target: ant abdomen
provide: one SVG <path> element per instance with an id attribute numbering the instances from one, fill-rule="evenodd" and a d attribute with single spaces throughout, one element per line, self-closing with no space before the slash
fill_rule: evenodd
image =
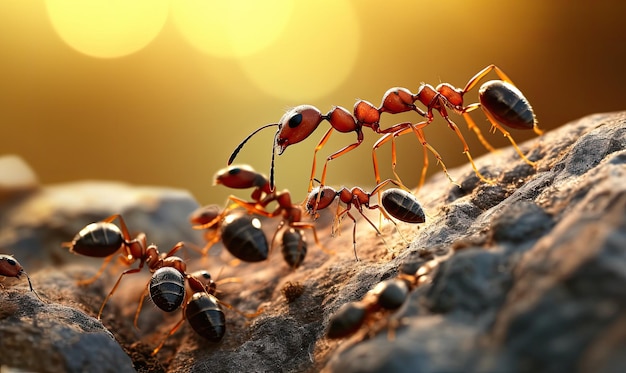
<path id="1" fill-rule="evenodd" d="M 112 223 L 106 222 L 92 223 L 83 228 L 74 238 L 69 247 L 70 251 L 82 255 L 93 257 L 107 257 L 115 253 L 125 242 L 123 234 L 119 227 Z"/>
<path id="2" fill-rule="evenodd" d="M 536 124 L 535 116 L 531 106 L 520 90 L 510 83 L 500 80 L 493 80 L 485 83 L 479 88 L 479 100 L 483 109 L 486 113 L 491 115 L 500 123 L 510 128 L 525 130 L 529 130 L 535 128 Z"/>
<path id="3" fill-rule="evenodd" d="M 329 326 L 327 330 L 327 337 L 332 339 L 337 338 L 342 338 L 352 334 L 359 330 L 365 320 L 368 313 L 366 306 L 359 302 L 349 302 L 342 305 L 332 317 L 329 321 Z"/>
<path id="4" fill-rule="evenodd" d="M 261 228 L 261 224 L 259 219 L 248 215 L 232 214 L 225 217 L 221 225 L 221 236 L 224 246 L 231 254 L 237 258 L 247 262 L 259 262 L 267 259 L 269 252 L 269 247 L 266 236 Z"/>
<path id="5" fill-rule="evenodd" d="M 292 228 L 283 232 L 282 241 L 282 254 L 284 259 L 290 267 L 294 269 L 298 268 L 305 258 L 307 251 L 307 245 L 305 237 L 303 234 L 302 230 L 297 230 Z"/>
<path id="6" fill-rule="evenodd" d="M 189 323 L 196 333 L 210 341 L 216 343 L 221 341 L 225 333 L 225 316 L 219 305 L 218 301 L 214 296 L 204 292 L 198 292 L 193 294 L 185 309 L 185 316 Z"/>
<path id="7" fill-rule="evenodd" d="M 419 202 L 413 194 L 402 189 L 396 188 L 391 188 L 382 192 L 381 198 L 381 202 L 384 208 L 390 215 L 399 220 L 408 223 L 412 223 L 416 224 L 425 222 L 425 214 Z"/>
<path id="8" fill-rule="evenodd" d="M 155 271 L 150 281 L 149 288 L 150 296 L 153 302 L 161 309 L 166 312 L 171 312 L 179 308 L 184 301 L 185 295 L 184 277 L 179 270 L 170 267 L 162 267 Z"/>

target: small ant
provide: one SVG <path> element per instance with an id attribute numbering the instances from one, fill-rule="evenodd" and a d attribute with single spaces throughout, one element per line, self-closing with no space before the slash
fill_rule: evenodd
<path id="1" fill-rule="evenodd" d="M 252 132 L 235 148 L 228 161 L 229 166 L 248 140 L 263 129 L 276 126 L 277 130 L 274 137 L 270 171 L 270 190 L 274 190 L 274 162 L 275 154 L 281 155 L 287 147 L 305 139 L 313 133 L 322 121 L 327 120 L 331 125 L 314 150 L 313 164 L 309 184 L 309 193 L 312 189 L 315 176 L 317 153 L 325 144 L 334 130 L 344 133 L 355 132 L 357 136 L 356 142 L 345 147 L 328 156 L 324 165 L 321 178 L 321 188 L 325 185 L 327 166 L 330 161 L 358 147 L 363 141 L 363 127 L 371 128 L 375 133 L 383 135 L 372 147 L 372 156 L 376 183 L 381 182 L 375 150 L 387 142 L 392 140 L 392 168 L 396 179 L 400 180 L 395 171 L 396 158 L 395 138 L 413 131 L 424 148 L 424 163 L 419 186 L 423 185 L 428 165 L 427 151 L 432 152 L 448 178 L 452 180 L 439 153 L 426 141 L 423 129 L 434 120 L 433 110 L 438 111 L 463 144 L 463 149 L 477 176 L 484 181 L 488 181 L 478 170 L 469 152 L 469 148 L 457 125 L 448 117 L 447 108 L 463 116 L 469 127 L 488 150 L 494 151 L 468 113 L 480 107 L 495 130 L 499 130 L 511 143 L 523 160 L 530 165 L 535 165 L 520 150 L 510 134 L 504 127 L 526 130 L 531 129 L 539 135 L 543 132 L 538 128 L 536 118 L 528 101 L 505 73 L 495 65 L 491 64 L 480 71 L 469 80 L 464 89 L 458 89 L 447 83 L 441 83 L 435 88 L 427 84 L 422 84 L 415 95 L 407 89 L 400 87 L 391 88 L 384 94 L 380 108 L 364 100 L 357 100 L 352 115 L 347 109 L 337 106 L 324 115 L 312 105 L 300 105 L 286 112 L 278 123 L 264 125 Z M 399 123 L 385 129 L 380 128 L 380 117 L 382 113 L 396 114 L 413 111 L 427 119 L 417 124 L 409 122 Z M 493 69 L 501 80 L 488 81 L 479 88 L 479 102 L 463 106 L 463 96 Z M 416 100 L 426 106 L 427 111 L 423 111 L 415 105 Z"/>
<path id="2" fill-rule="evenodd" d="M 184 283 L 186 278 L 191 294 L 184 305 L 181 319 L 176 323 L 157 347 L 153 350 L 152 355 L 156 355 L 169 337 L 175 333 L 186 319 L 197 334 L 214 343 L 219 343 L 225 334 L 226 328 L 225 315 L 221 307 L 223 306 L 249 318 L 258 316 L 262 312 L 262 309 L 252 314 L 248 314 L 238 311 L 228 304 L 216 299 L 217 285 L 208 272 L 203 270 L 197 271 L 190 274 L 184 274 L 172 268 L 165 267 L 157 270 L 152 277 L 149 290 L 151 298 L 158 307 L 167 312 L 171 312 L 177 309 L 182 305 L 185 298 L 185 288 Z M 225 279 L 229 281 L 233 279 Z"/>
<path id="3" fill-rule="evenodd" d="M 302 206 L 292 203 L 290 191 L 286 190 L 279 192 L 269 190 L 269 182 L 265 176 L 255 171 L 250 166 L 230 166 L 216 173 L 215 183 L 224 185 L 233 188 L 247 188 L 254 187 L 251 203 L 235 196 L 228 197 L 235 205 L 246 209 L 249 213 L 261 215 L 270 218 L 281 216 L 282 218 L 272 238 L 270 247 L 273 247 L 276 237 L 286 224 L 290 229 L 283 232 L 282 251 L 285 261 L 294 269 L 300 265 L 306 255 L 307 245 L 303 233 L 303 229 L 310 229 L 318 246 L 322 247 L 313 223 L 302 221 L 304 212 Z M 278 206 L 272 211 L 267 210 L 268 205 L 275 201 Z"/>
<path id="4" fill-rule="evenodd" d="M 401 307 L 408 296 L 409 288 L 406 282 L 397 278 L 381 281 L 374 288 L 367 292 L 363 299 L 360 301 L 344 303 L 330 318 L 326 336 L 332 339 L 343 338 L 352 334 L 359 330 L 363 324 L 379 311 L 392 311 Z"/>
<path id="5" fill-rule="evenodd" d="M 372 210 L 377 209 L 382 213 L 384 217 L 390 220 L 396 225 L 384 208 L 379 205 L 370 205 L 370 198 L 385 186 L 390 183 L 400 186 L 398 182 L 392 179 L 388 179 L 375 186 L 373 190 L 369 193 L 365 192 L 361 187 L 353 187 L 351 190 L 344 187 L 338 190 L 327 186 L 314 188 L 308 196 L 306 202 L 306 207 L 310 214 L 315 214 L 315 209 L 321 210 L 327 208 L 336 199 L 345 204 L 345 208 L 341 211 L 339 206 L 335 218 L 337 226 L 343 215 L 347 215 L 353 222 L 353 247 L 356 260 L 359 260 L 356 251 L 356 219 L 350 212 L 353 205 L 361 215 L 375 230 L 378 235 L 382 235 L 380 231 L 368 217 L 363 212 L 363 208 L 367 208 Z M 392 197 L 399 192 L 387 192 L 386 203 L 391 206 Z M 396 207 L 391 209 L 393 210 L 393 214 L 397 214 L 400 221 L 403 216 L 397 213 L 402 210 Z M 333 226 L 333 233 L 336 227 Z"/>
<path id="6" fill-rule="evenodd" d="M 374 288 L 367 292 L 361 301 L 349 302 L 342 305 L 330 318 L 326 336 L 332 339 L 343 338 L 353 334 L 365 323 L 373 318 L 379 312 L 395 311 L 402 306 L 408 297 L 410 291 L 421 285 L 430 281 L 435 269 L 440 262 L 430 256 L 413 263 L 403 264 L 400 269 L 400 273 L 397 277 L 380 282 Z"/>
<path id="7" fill-rule="evenodd" d="M 121 215 L 115 214 L 99 222 L 89 224 L 78 233 L 70 243 L 63 243 L 63 247 L 68 247 L 70 252 L 91 257 L 105 257 L 104 262 L 100 269 L 92 278 L 80 281 L 82 285 L 91 283 L 101 275 L 107 265 L 118 251 L 123 251 L 120 260 L 127 266 L 131 266 L 134 262 L 139 261 L 138 267 L 125 270 L 121 273 L 113 287 L 104 300 L 98 312 L 97 318 L 99 320 L 106 304 L 117 288 L 125 275 L 140 272 L 145 264 L 151 272 L 163 267 L 172 267 L 184 273 L 186 265 L 182 259 L 173 255 L 185 245 L 181 242 L 177 243 L 168 253 L 160 253 L 156 245 L 152 244 L 148 245 L 146 235 L 141 233 L 131 240 L 128 229 Z M 111 222 L 118 219 L 121 229 Z"/>
<path id="8" fill-rule="evenodd" d="M 0 254 L 0 277 L 4 278 L 5 277 L 11 277 L 19 279 L 21 275 L 25 275 L 27 279 L 29 285 L 30 291 L 36 295 L 38 299 L 43 301 L 37 293 L 33 288 L 30 278 L 23 268 L 20 263 L 11 256 L 4 254 Z"/>

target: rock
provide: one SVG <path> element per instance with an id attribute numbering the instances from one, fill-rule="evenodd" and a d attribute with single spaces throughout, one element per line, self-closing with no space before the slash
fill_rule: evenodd
<path id="1" fill-rule="evenodd" d="M 35 173 L 21 157 L 14 155 L 4 155 L 0 157 L 0 203 L 1 203 L 12 197 L 35 190 L 39 187 L 38 179 Z"/>
<path id="2" fill-rule="evenodd" d="M 73 298 L 68 292 L 76 283 L 63 272 L 55 271 L 45 273 L 41 272 L 34 278 L 37 291 L 45 301 L 38 299 L 25 285 L 21 291 L 16 286 L 0 289 L 0 351 L 0 366 L 7 366 L 24 371 L 51 372 L 135 372 L 132 361 L 117 342 L 112 334 L 96 319 L 87 315 L 77 307 L 88 298 Z"/>
<path id="3" fill-rule="evenodd" d="M 327 370 L 347 372 L 419 371 L 423 372 L 484 371 L 490 372 L 579 371 L 617 372 L 626 370 L 626 337 L 624 320 L 626 315 L 626 197 L 626 112 L 591 116 L 565 126 L 543 136 L 531 150 L 531 158 L 538 160 L 537 173 L 527 173 L 525 165 L 513 161 L 507 169 L 503 164 L 507 157 L 488 156 L 481 159 L 478 164 L 489 163 L 490 174 L 500 174 L 500 180 L 524 179 L 522 184 L 479 185 L 472 191 L 452 194 L 447 206 L 437 203 L 445 197 L 429 193 L 438 181 L 432 180 L 422 195 L 433 199 L 434 217 L 411 245 L 411 250 L 401 253 L 397 259 L 406 260 L 414 250 L 430 250 L 438 245 L 450 246 L 456 250 L 451 257 L 441 263 L 432 282 L 413 292 L 404 309 L 390 317 L 402 321 L 392 341 L 388 340 L 385 326 L 379 327 L 383 331 L 370 340 L 351 340 L 331 357 Z M 499 201 L 484 202 L 495 195 L 502 195 Z M 505 193 L 488 193 L 495 188 L 504 188 Z"/>
<path id="4" fill-rule="evenodd" d="M 218 296 L 226 317 L 226 334 L 220 343 L 212 343 L 197 335 L 184 319 L 155 358 L 149 354 L 181 319 L 181 312 L 164 313 L 146 301 L 136 332 L 131 325 L 139 298 L 149 279 L 148 270 L 127 277 L 106 306 L 102 322 L 132 359 L 137 372 L 252 371 L 327 372 L 437 372 L 626 371 L 626 246 L 626 167 L 626 112 L 590 116 L 564 126 L 519 146 L 537 166 L 528 165 L 510 148 L 475 159 L 482 174 L 497 180 L 494 184 L 481 183 L 469 165 L 448 171 L 462 187 L 452 184 L 441 173 L 427 182 L 417 195 L 426 213 L 426 222 L 420 225 L 398 224 L 401 236 L 389 222 L 382 226 L 383 237 L 377 237 L 367 222 L 359 221 L 357 228 L 358 262 L 352 250 L 352 223 L 346 219 L 337 237 L 331 237 L 331 227 L 317 222 L 318 235 L 329 254 L 310 241 L 306 258 L 298 270 L 290 270 L 275 247 L 264 262 L 233 265 L 226 251 L 208 258 L 187 260 L 188 270 L 208 269 L 218 281 Z M 372 313 L 365 326 L 352 336 L 337 341 L 324 338 L 329 319 L 345 303 L 359 300 L 380 281 L 398 276 L 400 271 L 423 271 L 404 304 L 398 311 Z M 33 279 L 33 286 L 47 301 L 94 315 L 122 269 L 119 264 L 91 285 L 78 287 L 74 280 L 90 273 L 58 266 L 32 273 L 30 268 L 18 257 Z M 63 215 L 59 220 L 48 219 L 40 228 L 73 234 L 85 224 Z M 47 279 L 61 276 L 59 272 L 71 279 L 59 295 L 46 286 Z M 109 195 L 106 205 L 122 208 L 115 191 L 102 190 L 93 196 Z M 71 203 L 57 202 L 55 212 L 65 205 L 94 207 L 92 199 L 82 198 Z M 188 224 L 182 213 L 166 215 L 179 228 Z M 265 234 L 272 235 L 278 219 L 264 219 Z M 20 285 L 22 296 L 36 302 L 25 285 Z M 27 210 L 34 211 L 43 204 L 32 202 Z M 262 310 L 254 319 L 242 314 Z M 32 240 L 34 248 L 42 244 L 39 238 Z M 0 294 L 19 290 L 0 288 Z M 12 360 L 5 365 L 21 368 Z M 0 318 L 0 329 L 8 318 Z M 143 216 L 151 218 L 153 213 L 146 211 Z M 33 331 L 24 326 L 24 334 Z"/>

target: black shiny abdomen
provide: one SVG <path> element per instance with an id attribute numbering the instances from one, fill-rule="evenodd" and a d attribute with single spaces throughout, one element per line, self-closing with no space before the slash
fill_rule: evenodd
<path id="1" fill-rule="evenodd" d="M 225 316 L 218 303 L 217 299 L 213 296 L 204 292 L 199 292 L 193 294 L 185 309 L 185 316 L 189 323 L 196 333 L 212 342 L 220 342 L 225 333 Z"/>
<path id="2" fill-rule="evenodd" d="M 414 195 L 402 189 L 396 188 L 392 188 L 382 191 L 381 202 L 385 210 L 393 217 L 403 222 L 416 224 L 425 222 L 425 214 L 420 204 Z"/>
<path id="3" fill-rule="evenodd" d="M 92 257 L 106 257 L 115 253 L 124 243 L 124 238 L 122 232 L 115 224 L 102 222 L 89 224 L 84 228 L 74 237 L 70 251 L 79 254 Z"/>
<path id="4" fill-rule="evenodd" d="M 171 312 L 179 308 L 184 300 L 185 296 L 184 276 L 178 270 L 171 267 L 162 267 L 155 271 L 150 281 L 149 288 L 150 296 L 155 305 L 156 305 L 165 312 Z"/>
<path id="5" fill-rule="evenodd" d="M 230 253 L 237 258 L 247 262 L 259 262 L 267 259 L 269 251 L 269 247 L 266 236 L 261 228 L 259 219 L 248 215 L 228 215 L 221 224 L 221 236 L 223 244 Z"/>
<path id="6" fill-rule="evenodd" d="M 281 251 L 284 259 L 292 269 L 298 268 L 306 256 L 307 250 L 307 244 L 304 236 L 302 230 L 298 230 L 291 228 L 283 233 L 282 240 L 282 249 Z"/>
<path id="7" fill-rule="evenodd" d="M 327 338 L 342 338 L 350 335 L 357 331 L 362 325 L 366 318 L 367 312 L 363 304 L 356 302 L 349 302 L 342 305 L 332 316 L 329 321 L 329 326 L 327 330 Z"/>
<path id="8" fill-rule="evenodd" d="M 377 293 L 378 298 L 377 303 L 381 308 L 389 310 L 394 310 L 402 306 L 407 298 L 409 291 L 408 285 L 401 279 L 394 278 L 394 279 L 384 281 L 378 284 L 374 289 Z"/>
<path id="9" fill-rule="evenodd" d="M 533 129 L 535 124 L 535 117 L 531 106 L 528 101 L 516 87 L 506 82 L 498 80 L 494 80 L 484 83 L 479 90 L 479 99 L 483 110 L 489 113 L 501 124 L 511 128 L 526 130 Z"/>

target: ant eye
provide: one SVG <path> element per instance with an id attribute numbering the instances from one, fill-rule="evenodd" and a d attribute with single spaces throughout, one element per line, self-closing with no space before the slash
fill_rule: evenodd
<path id="1" fill-rule="evenodd" d="M 8 258 L 6 259 L 9 264 L 13 266 L 14 266 L 18 263 L 15 260 Z"/>
<path id="2" fill-rule="evenodd" d="M 235 175 L 241 172 L 241 169 L 239 167 L 235 167 L 231 169 L 227 172 L 231 175 Z"/>
<path id="3" fill-rule="evenodd" d="M 210 274 L 205 272 L 205 273 L 202 274 L 202 277 L 208 280 L 208 279 L 212 279 L 211 278 Z"/>
<path id="4" fill-rule="evenodd" d="M 300 112 L 289 119 L 288 124 L 290 128 L 294 128 L 301 124 L 303 117 L 303 116 Z"/>

